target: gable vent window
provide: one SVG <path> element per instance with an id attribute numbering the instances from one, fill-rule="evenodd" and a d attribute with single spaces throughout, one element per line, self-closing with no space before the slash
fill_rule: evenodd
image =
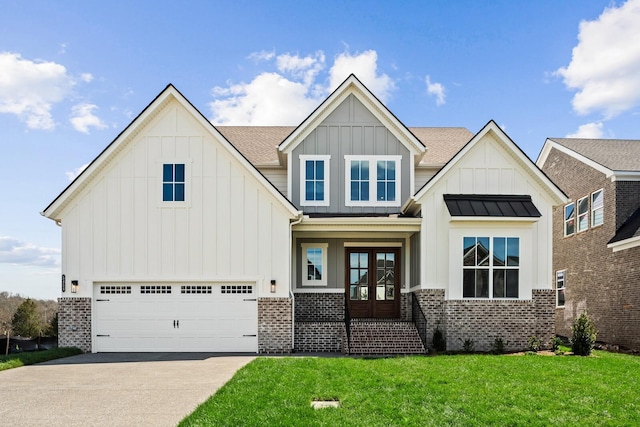
<path id="1" fill-rule="evenodd" d="M 181 294 L 211 294 L 212 292 L 212 286 L 208 285 L 182 285 L 181 288 Z"/>
<path id="2" fill-rule="evenodd" d="M 171 294 L 171 286 L 169 285 L 144 285 L 140 287 L 140 293 L 143 294 Z"/>
<path id="3" fill-rule="evenodd" d="M 163 164 L 163 168 L 162 172 L 163 176 L 163 185 L 162 189 L 163 195 L 163 201 L 168 202 L 185 202 L 185 164 L 181 163 L 175 164 Z"/>
<path id="4" fill-rule="evenodd" d="M 100 286 L 100 293 L 103 294 L 131 294 L 131 286 L 127 286 L 117 285 L 112 286 L 102 285 L 104 286 Z"/>
<path id="5" fill-rule="evenodd" d="M 253 286 L 251 285 L 222 285 L 221 288 L 221 293 L 224 294 L 252 294 L 253 292 Z"/>

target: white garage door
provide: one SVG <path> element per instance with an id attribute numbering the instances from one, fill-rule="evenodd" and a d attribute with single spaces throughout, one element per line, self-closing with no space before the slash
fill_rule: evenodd
<path id="1" fill-rule="evenodd" d="M 190 284 L 152 284 L 100 283 L 94 290 L 95 305 L 94 334 L 95 352 L 257 352 L 257 304 L 256 285 L 249 283 L 227 284 L 206 283 Z"/>

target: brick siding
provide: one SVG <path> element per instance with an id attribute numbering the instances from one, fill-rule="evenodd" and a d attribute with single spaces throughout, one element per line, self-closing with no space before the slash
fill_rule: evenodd
<path id="1" fill-rule="evenodd" d="M 556 334 L 567 337 L 571 336 L 571 327 L 576 317 L 585 311 L 594 321 L 598 334 L 598 341 L 633 349 L 640 349 L 640 247 L 614 252 L 607 247 L 607 242 L 614 236 L 617 229 L 640 204 L 640 182 L 611 181 L 603 174 L 571 157 L 554 149 L 550 153 L 543 170 L 574 202 L 600 188 L 604 189 L 604 224 L 564 238 L 563 206 L 555 208 L 553 218 L 553 271 L 566 270 L 565 307 L 555 309 Z"/>
<path id="2" fill-rule="evenodd" d="M 533 300 L 444 300 L 444 290 L 422 290 L 414 293 L 427 319 L 428 338 L 431 338 L 438 323 L 446 338 L 447 350 L 456 351 L 462 350 L 464 341 L 469 339 L 473 341 L 475 351 L 490 351 L 496 338 L 502 338 L 506 351 L 517 351 L 527 349 L 530 336 L 535 336 L 546 346 L 554 334 L 554 290 L 533 290 Z"/>
<path id="3" fill-rule="evenodd" d="M 292 349 L 292 318 L 291 299 L 287 298 L 260 298 L 258 301 L 258 349 L 259 353 L 290 353 Z"/>
<path id="4" fill-rule="evenodd" d="M 61 347 L 76 347 L 85 352 L 91 352 L 91 298 L 73 298 L 66 297 L 58 299 L 58 345 Z"/>
<path id="5" fill-rule="evenodd" d="M 301 352 L 338 352 L 342 351 L 345 325 L 343 321 L 338 322 L 296 322 L 295 327 L 295 350 Z"/>
<path id="6" fill-rule="evenodd" d="M 295 293 L 295 318 L 296 322 L 333 322 L 338 321 L 343 322 L 345 313 L 344 298 L 344 293 Z"/>

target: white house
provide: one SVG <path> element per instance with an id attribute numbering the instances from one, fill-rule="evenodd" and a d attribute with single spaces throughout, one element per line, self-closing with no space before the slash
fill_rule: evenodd
<path id="1" fill-rule="evenodd" d="M 240 352 L 343 351 L 353 353 L 420 352 L 429 347 L 435 327 L 446 333 L 448 349 L 459 349 L 464 340 L 474 340 L 477 349 L 488 349 L 495 338 L 501 338 L 513 348 L 523 348 L 532 334 L 545 340 L 553 334 L 554 299 L 551 258 L 551 214 L 553 207 L 565 203 L 566 197 L 493 121 L 474 136 L 463 128 L 407 128 L 352 74 L 298 127 L 215 127 L 171 84 L 42 212 L 62 227 L 63 251 L 59 326 L 60 345 L 75 345 L 86 351 L 229 351 Z M 372 347 L 358 337 L 363 330 L 380 335 Z M 419 343 L 403 348 L 409 334 Z"/>

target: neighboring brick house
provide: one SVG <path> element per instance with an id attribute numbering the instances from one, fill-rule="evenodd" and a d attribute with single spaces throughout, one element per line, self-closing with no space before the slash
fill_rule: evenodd
<path id="1" fill-rule="evenodd" d="M 584 311 L 595 321 L 599 341 L 634 349 L 640 349 L 640 140 L 590 139 L 548 138 L 537 161 L 538 166 L 570 197 L 569 203 L 554 210 L 554 250 L 553 259 L 556 287 L 556 334 L 567 337 L 571 335 L 571 325 L 575 318 Z"/>
<path id="2" fill-rule="evenodd" d="M 351 353 L 424 353 L 438 324 L 446 335 L 448 350 L 460 350 L 465 340 L 474 340 L 476 350 L 489 350 L 495 338 L 502 338 L 510 351 L 525 348 L 532 334 L 546 341 L 553 335 L 554 293 L 552 285 L 551 232 L 553 207 L 566 202 L 566 197 L 492 120 L 475 135 L 463 128 L 406 127 L 352 74 L 297 127 L 214 126 L 171 84 L 42 212 L 63 227 L 60 339 L 66 345 L 78 345 L 87 351 L 238 351 L 267 353 L 297 351 L 345 351 Z"/>

